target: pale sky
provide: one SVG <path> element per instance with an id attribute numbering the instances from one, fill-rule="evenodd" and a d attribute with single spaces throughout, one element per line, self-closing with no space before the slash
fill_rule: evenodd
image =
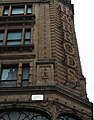
<path id="1" fill-rule="evenodd" d="M 80 57 L 81 63 L 83 74 L 85 76 L 87 85 L 86 83 L 88 97 L 90 101 L 94 103 L 94 0 L 72 0 L 73 5 L 74 3 L 75 17 L 75 28 L 76 34 L 79 50 Z"/>

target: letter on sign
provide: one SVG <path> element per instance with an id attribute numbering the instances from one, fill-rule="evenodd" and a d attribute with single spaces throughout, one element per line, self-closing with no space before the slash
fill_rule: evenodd
<path id="1" fill-rule="evenodd" d="M 43 100 L 43 95 L 32 95 L 32 100 Z"/>

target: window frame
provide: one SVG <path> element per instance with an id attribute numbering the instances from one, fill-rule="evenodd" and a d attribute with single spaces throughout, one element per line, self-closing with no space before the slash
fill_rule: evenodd
<path id="1" fill-rule="evenodd" d="M 0 34 L 3 34 L 2 39 L 0 39 L 0 46 L 4 45 L 3 44 L 4 36 L 4 30 L 0 30 Z"/>
<path id="2" fill-rule="evenodd" d="M 1 67 L 1 72 L 0 72 L 0 87 L 16 87 L 17 79 L 18 79 L 18 67 L 17 64 L 15 64 L 14 65 L 12 64 L 12 65 L 11 64 L 9 65 L 7 64 L 7 65 L 2 65 L 2 67 Z M 3 79 L 5 76 L 3 76 L 3 70 L 7 70 L 9 68 L 11 69 L 11 68 L 14 68 L 15 65 L 15 68 L 17 68 L 16 70 L 16 74 L 13 75 L 16 75 L 16 79 Z M 5 73 L 5 75 L 7 74 L 9 74 L 9 72 L 6 73 L 6 72 L 4 72 Z M 11 78 L 11 76 L 8 76 L 5 78 L 10 77 Z M 11 73 L 10 73 L 11 74 Z M 3 77 L 2 76 L 3 76 Z"/>
<path id="3" fill-rule="evenodd" d="M 22 67 L 22 81 L 27 80 L 29 80 L 30 71 L 30 67 L 29 64 L 23 64 Z M 28 74 L 27 72 L 28 76 L 27 78 L 24 78 L 24 71 L 25 73 L 24 69 L 25 67 L 28 71 L 27 70 Z M 26 74 L 26 76 L 27 76 L 27 75 Z"/>
<path id="4" fill-rule="evenodd" d="M 31 69 L 30 65 L 30 61 L 27 62 L 29 63 L 25 62 L 23 63 L 19 62 L 12 64 L 10 62 L 7 64 L 1 64 L 0 73 L 0 87 L 17 87 L 17 81 L 19 81 L 20 85 L 20 87 L 24 87 L 29 86 L 30 74 L 30 67 Z M 24 73 L 26 76 L 23 76 Z M 25 68 L 27 69 L 24 69 Z"/>
<path id="5" fill-rule="evenodd" d="M 7 35 L 6 40 L 6 45 L 8 46 L 9 45 L 13 45 L 11 46 L 16 45 L 20 45 L 22 40 L 22 31 L 23 30 L 19 29 L 17 30 L 8 30 L 7 33 L 6 37 Z M 17 39 L 18 38 L 13 39 L 15 38 L 11 39 L 9 39 L 8 36 L 10 33 L 13 37 L 12 32 L 13 34 L 17 33 L 15 34 L 20 33 L 21 37 L 21 38 Z M 19 42 L 19 44 L 9 44 L 8 42 L 12 43 Z"/>
<path id="6" fill-rule="evenodd" d="M 26 45 L 30 44 L 31 38 L 31 29 L 25 29 L 24 38 L 24 45 Z M 29 38 L 27 38 L 27 37 L 26 33 L 27 35 L 29 32 Z M 26 42 L 27 42 L 27 43 L 26 44 Z"/>
<path id="7" fill-rule="evenodd" d="M 11 15 L 15 16 L 14 15 L 16 16 L 17 15 L 24 15 L 25 11 L 25 5 L 20 5 L 22 6 L 19 5 L 17 6 L 12 6 L 11 11 Z M 18 9 L 22 9 L 24 11 L 21 13 L 22 12 L 16 13 L 18 11 Z M 12 13 L 15 8 L 15 10 L 16 12 L 14 14 Z M 19 11 L 20 11 L 21 10 L 19 10 Z M 17 11 L 16 11 L 16 10 L 17 10 Z"/>
<path id="8" fill-rule="evenodd" d="M 4 35 L 2 35 L 1 34 L 1 41 L 0 39 L 1 44 L 0 47 L 5 46 L 18 46 L 22 45 L 26 46 L 31 44 L 32 29 L 29 27 L 24 28 L 23 26 L 23 28 L 21 27 L 18 29 L 19 28 L 15 29 L 10 29 L 12 28 L 8 29 L 0 30 L 0 33 Z M 18 37 L 14 37 L 15 36 L 16 36 Z M 18 33 L 18 36 L 17 35 Z M 3 36 L 3 39 L 2 37 Z"/>
<path id="9" fill-rule="evenodd" d="M 3 12 L 3 16 L 13 16 L 26 15 L 31 15 L 32 13 L 32 4 L 28 5 L 30 4 L 18 4 L 14 5 L 10 5 L 4 6 Z M 17 9 L 18 13 L 16 13 L 16 11 L 17 7 L 19 9 L 23 8 L 23 12 L 19 12 Z M 15 9 L 15 12 L 13 14 L 13 9 Z M 10 10 L 10 8 L 11 8 L 11 9 Z"/>
<path id="10" fill-rule="evenodd" d="M 9 7 L 11 6 L 4 6 L 3 14 L 4 16 L 8 16 L 9 14 Z M 5 13 L 6 9 L 8 11 L 6 15 Z"/>
<path id="11" fill-rule="evenodd" d="M 26 12 L 27 16 L 29 14 L 32 14 L 32 5 L 27 5 Z M 31 12 L 28 12 L 29 8 Z"/>
<path id="12" fill-rule="evenodd" d="M 16 64 L 11 64 L 9 65 L 2 65 L 1 72 L 1 76 L 0 80 L 3 81 L 13 81 L 17 80 L 18 76 L 18 65 Z M 15 67 L 17 71 L 16 75 L 16 79 L 2 79 L 3 70 L 11 69 L 15 69 Z"/>

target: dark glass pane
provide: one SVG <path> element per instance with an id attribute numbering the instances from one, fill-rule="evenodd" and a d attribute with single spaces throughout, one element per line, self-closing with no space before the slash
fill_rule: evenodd
<path id="1" fill-rule="evenodd" d="M 30 31 L 26 31 L 25 34 L 25 39 L 30 39 Z"/>
<path id="2" fill-rule="evenodd" d="M 4 11 L 4 15 L 8 15 L 9 12 L 9 8 L 5 8 Z"/>
<path id="3" fill-rule="evenodd" d="M 0 42 L 0 46 L 2 46 L 3 42 L 1 40 Z"/>
<path id="4" fill-rule="evenodd" d="M 12 14 L 15 15 L 24 14 L 24 7 L 20 7 L 22 8 L 18 7 L 16 8 L 12 8 Z"/>
<path id="5" fill-rule="evenodd" d="M 25 40 L 24 44 L 26 45 L 30 44 L 30 41 L 26 40 Z"/>
<path id="6" fill-rule="evenodd" d="M 20 45 L 21 41 L 9 41 L 8 40 L 7 45 Z"/>
<path id="7" fill-rule="evenodd" d="M 25 79 L 29 79 L 29 67 L 23 67 L 22 79 L 24 80 Z"/>
<path id="8" fill-rule="evenodd" d="M 25 87 L 25 86 L 29 86 L 29 80 L 23 80 L 22 82 L 22 86 Z"/>
<path id="9" fill-rule="evenodd" d="M 28 6 L 27 9 L 27 13 L 30 14 L 32 13 L 32 9 L 31 6 Z"/>
<path id="10" fill-rule="evenodd" d="M 25 45 L 30 44 L 31 34 L 30 30 L 28 31 L 26 31 L 25 34 L 25 38 L 24 43 Z"/>
<path id="11" fill-rule="evenodd" d="M 62 116 L 64 115 L 60 116 L 58 120 L 79 120 L 77 119 L 76 119 L 70 116 Z"/>
<path id="12" fill-rule="evenodd" d="M 14 120 L 15 117 L 15 120 L 51 120 L 49 119 L 48 118 L 46 115 L 38 113 L 32 112 L 28 112 L 22 111 L 18 112 L 20 111 L 14 111 L 10 112 L 6 112 L 0 113 L 0 120 L 2 119 L 5 120 Z"/>
<path id="13" fill-rule="evenodd" d="M 8 32 L 7 40 L 21 40 L 22 34 L 21 32 Z"/>
<path id="14" fill-rule="evenodd" d="M 5 33 L 0 33 L 0 40 L 3 40 L 4 34 Z"/>
<path id="15" fill-rule="evenodd" d="M 2 80 L 0 83 L 0 87 L 16 87 L 16 80 Z"/>
<path id="16" fill-rule="evenodd" d="M 17 68 L 3 68 L 2 71 L 1 80 L 17 80 L 17 70 L 18 72 Z"/>

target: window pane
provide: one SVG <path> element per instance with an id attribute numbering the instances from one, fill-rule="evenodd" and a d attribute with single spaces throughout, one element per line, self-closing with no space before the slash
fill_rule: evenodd
<path id="1" fill-rule="evenodd" d="M 9 8 L 5 8 L 4 11 L 4 15 L 8 15 L 9 12 Z"/>
<path id="2" fill-rule="evenodd" d="M 9 41 L 8 40 L 7 45 L 20 45 L 21 41 Z"/>
<path id="3" fill-rule="evenodd" d="M 16 7 L 18 8 L 13 8 L 12 10 L 12 14 L 16 15 L 19 14 L 24 14 L 24 7 L 19 8 L 21 7 Z"/>
<path id="4" fill-rule="evenodd" d="M 44 114 L 43 112 L 42 113 L 40 113 L 36 111 L 36 112 L 27 112 L 27 111 L 7 111 L 7 112 L 5 111 L 5 112 L 2 112 L 0 113 L 1 116 L 0 116 L 2 118 L 2 120 L 50 120 L 50 117 L 48 117 L 49 116 Z M 37 112 L 37 113 L 36 112 Z M 15 118 L 15 119 L 14 119 Z M 0 120 L 1 120 L 1 119 Z"/>
<path id="5" fill-rule="evenodd" d="M 22 37 L 21 32 L 10 32 L 9 34 L 8 32 L 7 40 L 21 40 L 21 35 Z"/>
<path id="6" fill-rule="evenodd" d="M 17 68 L 6 68 L 2 69 L 1 81 L 2 80 L 17 80 L 17 70 L 18 72 Z"/>
<path id="7" fill-rule="evenodd" d="M 0 40 L 3 40 L 4 34 L 5 33 L 0 33 Z"/>
<path id="8" fill-rule="evenodd" d="M 27 11 L 28 15 L 30 13 L 32 13 L 32 9 L 29 5 L 29 7 L 27 7 Z"/>
<path id="9" fill-rule="evenodd" d="M 25 34 L 25 39 L 30 39 L 30 31 L 26 31 Z"/>
<path id="10" fill-rule="evenodd" d="M 79 120 L 68 116 L 60 116 L 58 120 Z"/>
<path id="11" fill-rule="evenodd" d="M 0 87 L 16 87 L 16 80 L 1 80 Z M 8 120 L 7 118 L 6 120 Z M 1 119 L 0 118 L 0 120 L 1 120 Z"/>
<path id="12" fill-rule="evenodd" d="M 30 44 L 30 41 L 25 41 L 24 44 L 26 45 Z"/>
<path id="13" fill-rule="evenodd" d="M 23 67 L 22 79 L 25 80 L 25 79 L 29 79 L 29 67 Z"/>
<path id="14" fill-rule="evenodd" d="M 1 40 L 0 42 L 0 46 L 2 46 L 3 42 Z"/>

